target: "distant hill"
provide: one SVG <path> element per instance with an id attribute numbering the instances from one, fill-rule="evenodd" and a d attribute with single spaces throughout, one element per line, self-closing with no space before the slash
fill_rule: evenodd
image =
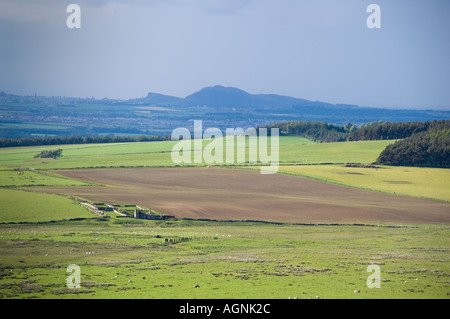
<path id="1" fill-rule="evenodd" d="M 238 88 L 232 87 L 226 87 L 219 85 L 208 87 L 203 88 L 196 92 L 191 94 L 184 98 L 164 95 L 156 93 L 150 93 L 144 98 L 128 100 L 127 102 L 139 103 L 170 104 L 189 107 L 196 106 L 205 106 L 219 108 L 240 108 L 277 107 L 314 106 L 336 106 L 329 103 L 320 102 L 280 95 L 272 94 L 251 94 Z M 337 107 L 356 107 L 348 105 L 337 105 Z"/>
<path id="2" fill-rule="evenodd" d="M 203 105 L 214 107 L 228 107 L 251 106 L 255 106 L 258 104 L 255 98 L 250 94 L 244 91 L 237 88 L 225 87 L 217 85 L 213 87 L 206 87 L 188 96 L 183 100 L 182 104 L 186 106 L 190 106 Z"/>
<path id="3" fill-rule="evenodd" d="M 127 100 L 128 103 L 147 104 L 169 105 L 179 104 L 183 99 L 182 98 L 156 93 L 151 93 L 151 92 L 144 98 Z"/>
<path id="4" fill-rule="evenodd" d="M 216 127 L 221 129 L 241 127 L 245 129 L 251 127 L 260 127 L 274 123 L 295 121 L 325 122 L 343 127 L 349 123 L 359 126 L 364 123 L 383 121 L 388 122 L 406 122 L 450 119 L 450 110 L 422 110 L 377 108 L 343 104 L 334 104 L 275 94 L 252 94 L 238 88 L 216 85 L 203 88 L 183 98 L 151 92 L 144 97 L 125 100 L 104 98 L 103 99 L 57 96 L 40 96 L 36 94 L 25 96 L 9 94 L 0 90 L 0 138 L 26 138 L 36 136 L 117 136 L 144 135 L 163 136 L 170 135 L 175 128 L 182 127 L 192 129 L 193 120 L 203 120 L 203 127 Z"/>
<path id="5" fill-rule="evenodd" d="M 224 108 L 235 107 L 247 108 L 264 107 L 308 106 L 323 105 L 331 105 L 326 103 L 316 102 L 306 100 L 292 97 L 273 94 L 251 94 L 237 88 L 231 87 L 226 87 L 218 85 L 212 87 L 206 87 L 186 97 L 180 104 L 187 106 L 204 105 L 214 107 L 226 107 Z"/>
<path id="6" fill-rule="evenodd" d="M 238 88 L 217 85 L 203 88 L 198 91 L 183 98 L 163 95 L 155 93 L 149 93 L 147 97 L 140 99 L 136 99 L 125 101 L 129 103 L 148 104 L 177 106 L 180 108 L 205 107 L 215 112 L 221 111 L 245 112 L 246 116 L 253 117 L 256 113 L 275 114 L 279 120 L 293 120 L 324 121 L 337 124 L 358 123 L 377 121 L 397 122 L 433 120 L 446 119 L 450 118 L 450 111 L 438 110 L 387 109 L 345 104 L 333 104 L 319 101 L 315 101 L 275 94 L 251 94 Z"/>

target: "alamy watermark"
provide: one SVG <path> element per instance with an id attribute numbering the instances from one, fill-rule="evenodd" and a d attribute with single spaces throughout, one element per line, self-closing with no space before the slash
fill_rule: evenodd
<path id="1" fill-rule="evenodd" d="M 72 29 L 76 28 L 77 29 L 81 28 L 81 9 L 79 5 L 77 4 L 71 4 L 67 6 L 66 11 L 66 12 L 71 14 L 66 18 L 66 24 L 67 28 Z"/>
<path id="2" fill-rule="evenodd" d="M 273 174 L 278 171 L 279 163 L 279 128 L 271 128 L 269 137 L 267 128 L 259 128 L 258 131 L 254 128 L 249 128 L 245 130 L 242 128 L 226 128 L 225 136 L 219 128 L 207 128 L 203 133 L 202 120 L 195 120 L 193 136 L 187 128 L 176 128 L 172 133 L 171 137 L 172 141 L 180 141 L 173 146 L 171 156 L 173 163 L 178 164 L 182 163 L 213 164 L 239 164 L 246 163 L 248 157 L 248 163 L 259 163 L 267 166 L 261 166 L 260 170 L 261 174 Z M 203 146 L 203 141 L 210 141 L 207 145 Z M 269 152 L 269 138 L 270 140 L 270 155 Z"/>
<path id="3" fill-rule="evenodd" d="M 80 266 L 79 266 L 75 264 L 72 264 L 67 267 L 66 272 L 72 273 L 66 278 L 66 281 L 67 287 L 71 289 L 76 288 L 80 288 L 81 286 L 81 271 Z"/>
<path id="4" fill-rule="evenodd" d="M 381 10 L 379 5 L 377 4 L 371 4 L 367 6 L 366 12 L 371 14 L 367 17 L 366 24 L 368 28 L 372 29 L 376 28 L 377 29 L 381 28 Z"/>
<path id="5" fill-rule="evenodd" d="M 374 264 L 367 266 L 367 272 L 373 273 L 372 274 L 368 276 L 367 281 L 366 283 L 368 288 L 381 288 L 381 270 L 379 265 L 372 265 Z"/>

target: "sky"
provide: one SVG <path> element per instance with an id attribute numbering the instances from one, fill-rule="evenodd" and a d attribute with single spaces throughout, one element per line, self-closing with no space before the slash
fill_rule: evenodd
<path id="1" fill-rule="evenodd" d="M 271 93 L 318 101 L 376 107 L 441 109 L 450 110 L 450 0 L 162 0 L 0 0 L 0 91 L 23 95 L 67 96 L 124 99 L 143 97 L 152 92 L 184 97 L 207 86 L 219 85 L 237 87 L 252 94 Z M 72 3 L 79 5 L 81 28 L 68 28 L 66 21 L 71 14 L 65 10 Z M 380 28 L 369 28 L 367 7 L 373 3 L 380 7 Z"/>

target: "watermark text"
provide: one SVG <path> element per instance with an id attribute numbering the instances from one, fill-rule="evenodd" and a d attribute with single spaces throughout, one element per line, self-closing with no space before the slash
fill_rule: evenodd
<path id="1" fill-rule="evenodd" d="M 186 128 L 177 128 L 172 132 L 171 141 L 180 141 L 173 146 L 171 156 L 172 160 L 175 164 L 186 163 L 226 164 L 259 163 L 267 166 L 261 166 L 260 170 L 262 174 L 272 174 L 278 172 L 279 158 L 279 128 L 271 128 L 269 137 L 267 128 L 259 128 L 258 131 L 252 127 L 245 130 L 241 128 L 227 128 L 225 136 L 219 128 L 206 128 L 203 133 L 202 120 L 195 120 L 193 138 L 191 132 Z M 204 141 L 210 141 L 209 143 L 204 146 Z M 269 141 L 270 143 L 270 155 L 269 152 Z"/>

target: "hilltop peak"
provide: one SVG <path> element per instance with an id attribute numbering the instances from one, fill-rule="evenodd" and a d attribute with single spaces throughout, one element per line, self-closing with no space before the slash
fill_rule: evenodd
<path id="1" fill-rule="evenodd" d="M 216 85 L 214 86 L 206 87 L 186 97 L 183 102 L 186 105 L 206 105 L 214 107 L 226 107 L 251 106 L 255 104 L 252 102 L 251 95 L 244 91 L 237 88 L 229 87 L 225 87 L 221 85 Z"/>
<path id="2" fill-rule="evenodd" d="M 205 87 L 198 91 L 186 97 L 182 103 L 187 106 L 207 106 L 223 108 L 244 108 L 267 107 L 282 107 L 307 106 L 328 105 L 327 103 L 315 102 L 297 98 L 274 94 L 252 94 L 235 87 L 227 87 L 220 85 Z"/>
<path id="3" fill-rule="evenodd" d="M 220 85 L 214 85 L 216 86 L 211 86 L 205 87 L 185 98 L 189 98 L 191 96 L 195 96 L 201 94 L 210 93 L 231 94 L 238 94 L 236 93 L 248 95 L 250 94 L 238 88 L 234 87 L 227 87 Z"/>

